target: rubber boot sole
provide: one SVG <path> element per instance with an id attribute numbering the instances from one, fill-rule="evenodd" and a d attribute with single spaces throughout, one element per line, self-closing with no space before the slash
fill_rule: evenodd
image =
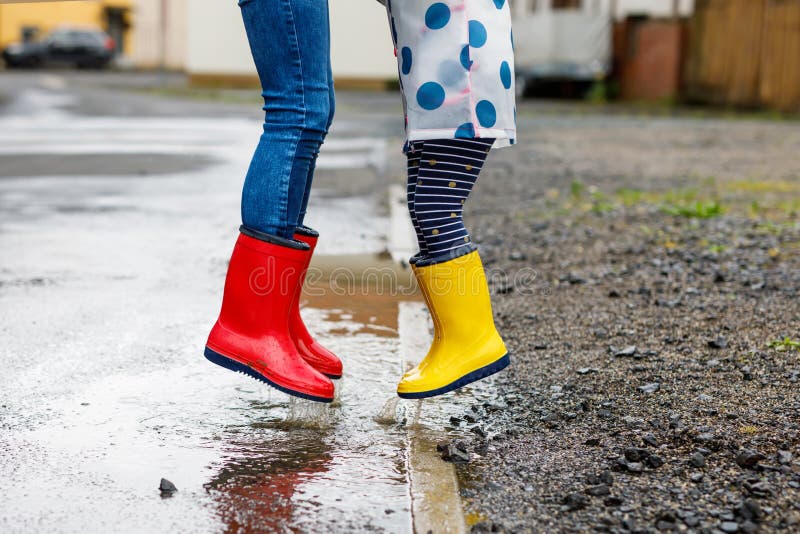
<path id="1" fill-rule="evenodd" d="M 293 390 L 280 385 L 269 379 L 257 371 L 250 367 L 229 357 L 223 355 L 207 347 L 204 352 L 205 357 L 211 362 L 232 371 L 244 374 L 265 383 L 286 394 L 301 398 L 308 400 L 325 403 L 331 403 L 334 398 L 320 397 Z"/>
<path id="2" fill-rule="evenodd" d="M 433 397 L 453 391 L 471 383 L 480 380 L 496 373 L 507 367 L 510 363 L 510 357 L 508 353 L 504 356 L 492 363 L 467 374 L 447 385 L 437 389 L 421 392 L 398 392 L 398 396 L 405 399 L 417 399 Z"/>

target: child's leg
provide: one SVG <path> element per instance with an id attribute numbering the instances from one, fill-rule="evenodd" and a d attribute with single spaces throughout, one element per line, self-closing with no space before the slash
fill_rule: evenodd
<path id="1" fill-rule="evenodd" d="M 428 251 L 421 228 L 417 219 L 415 208 L 415 201 L 416 187 L 418 179 L 418 174 L 422 151 L 423 142 L 416 142 L 411 144 L 407 153 L 407 174 L 408 178 L 407 185 L 407 203 L 410 216 L 417 238 L 420 250 L 420 257 L 428 257 Z"/>
<path id="2" fill-rule="evenodd" d="M 329 49 L 326 30 L 328 18 L 328 5 L 326 0 L 278 0 L 271 2 L 260 0 L 239 0 L 248 41 L 262 86 L 265 115 L 262 135 L 251 162 L 243 187 L 241 211 L 243 224 L 251 229 L 288 239 L 292 239 L 301 212 L 311 167 L 328 128 L 331 106 L 330 86 L 328 76 Z"/>
<path id="3" fill-rule="evenodd" d="M 317 159 L 321 142 L 318 148 L 314 154 L 309 167 L 309 171 L 302 200 L 298 217 L 297 225 L 302 226 L 305 218 L 315 171 Z M 327 55 L 327 79 L 328 87 L 329 107 L 324 137 L 326 136 L 333 122 L 335 111 L 335 94 L 331 63 L 330 52 Z M 330 23 L 329 10 L 326 2 L 325 2 L 327 22 L 316 29 L 321 33 L 320 40 L 325 50 L 329 51 L 330 47 Z"/>
<path id="4" fill-rule="evenodd" d="M 427 257 L 444 256 L 456 249 L 470 243 L 470 238 L 462 218 L 464 205 L 476 181 L 492 145 L 495 139 L 445 139 L 423 141 L 413 197 L 409 195 L 409 210 L 416 215 L 416 225 L 421 233 L 427 250 Z"/>

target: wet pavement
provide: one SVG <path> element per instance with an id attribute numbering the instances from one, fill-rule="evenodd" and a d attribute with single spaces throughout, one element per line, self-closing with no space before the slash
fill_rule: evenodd
<path id="1" fill-rule="evenodd" d="M 398 140 L 379 113 L 365 128 L 359 107 L 340 106 L 341 120 L 320 158 L 318 179 L 307 223 L 323 231 L 315 266 L 318 284 L 307 288 L 304 315 L 309 326 L 323 343 L 343 357 L 347 376 L 337 384 L 337 401 L 331 407 L 293 399 L 257 382 L 209 364 L 201 355 L 206 335 L 218 311 L 228 256 L 236 236 L 240 185 L 260 129 L 259 115 L 241 111 L 220 117 L 213 103 L 205 103 L 208 115 L 198 114 L 198 105 L 176 100 L 171 112 L 187 104 L 190 117 L 91 113 L 86 100 L 89 92 L 102 111 L 105 99 L 127 97 L 56 74 L 0 77 L 0 90 L 10 97 L 0 109 L 0 326 L 3 342 L 0 348 L 0 476 L 3 498 L 0 507 L 0 532 L 152 531 L 205 532 L 232 531 L 412 531 L 411 442 L 429 445 L 442 433 L 452 401 L 426 405 L 398 403 L 393 391 L 403 366 L 398 323 L 399 303 L 421 306 L 407 278 L 386 255 L 389 226 L 386 193 L 392 162 L 386 149 Z M 175 494 L 161 495 L 158 489 L 162 476 L 178 486 Z M 410 326 L 428 336 L 424 318 Z M 393 284 L 383 285 L 376 274 L 389 275 Z M 372 266 L 373 277 L 363 282 L 364 268 Z"/>

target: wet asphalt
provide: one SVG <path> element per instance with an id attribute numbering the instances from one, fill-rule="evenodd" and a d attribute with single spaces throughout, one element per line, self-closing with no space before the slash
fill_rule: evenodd
<path id="1" fill-rule="evenodd" d="M 331 409 L 295 401 L 256 382 L 211 365 L 201 357 L 206 334 L 216 316 L 228 257 L 239 226 L 238 199 L 242 178 L 261 129 L 259 105 L 249 92 L 232 104 L 153 95 L 154 76 L 53 73 L 2 73 L 0 82 L 0 244 L 0 320 L 3 342 L 0 351 L 0 476 L 2 488 L 1 532 L 283 531 L 366 530 L 405 532 L 411 528 L 404 429 L 374 419 L 392 393 L 401 366 L 397 354 L 397 302 L 360 292 L 332 299 L 324 291 L 310 294 L 304 314 L 319 338 L 345 358 L 349 375 L 338 385 L 341 400 Z M 368 124 L 355 111 L 349 118 L 345 96 L 341 120 L 319 162 L 318 181 L 307 222 L 323 231 L 318 254 L 376 256 L 385 250 L 387 151 L 397 133 L 380 113 Z M 170 495 L 158 492 L 163 477 L 179 489 Z M 378 97 L 378 106 L 388 107 L 391 97 Z"/>

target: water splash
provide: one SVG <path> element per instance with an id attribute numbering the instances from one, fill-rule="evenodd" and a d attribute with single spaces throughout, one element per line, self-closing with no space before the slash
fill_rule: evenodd
<path id="1" fill-rule="evenodd" d="M 421 428 L 420 419 L 422 414 L 422 410 L 423 404 L 424 399 L 418 399 L 416 403 L 413 404 L 411 421 L 408 426 L 411 428 Z"/>
<path id="2" fill-rule="evenodd" d="M 287 427 L 294 428 L 305 428 L 322 429 L 329 428 L 333 423 L 332 411 L 329 404 L 301 399 L 293 396 L 289 398 L 286 418 L 284 422 Z"/>
<path id="3" fill-rule="evenodd" d="M 397 413 L 397 409 L 400 398 L 395 396 L 388 399 L 379 413 L 374 417 L 374 421 L 383 425 L 390 425 L 398 423 Z"/>
<path id="4" fill-rule="evenodd" d="M 338 407 L 342 406 L 342 393 L 343 389 L 344 377 L 340 377 L 339 379 L 332 380 L 335 389 L 333 402 L 331 403 L 331 407 Z"/>

